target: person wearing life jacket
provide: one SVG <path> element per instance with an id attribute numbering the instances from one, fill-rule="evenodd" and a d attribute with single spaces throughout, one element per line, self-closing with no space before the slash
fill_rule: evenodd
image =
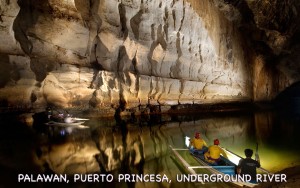
<path id="1" fill-rule="evenodd" d="M 202 154 L 207 151 L 207 145 L 205 141 L 200 137 L 200 133 L 198 132 L 196 132 L 194 138 L 191 140 L 190 141 L 191 150 L 192 152 L 196 152 L 200 154 Z"/>
<path id="2" fill-rule="evenodd" d="M 220 142 L 218 141 L 220 140 L 216 139 L 214 141 L 214 145 L 213 145 L 209 147 L 207 152 L 204 155 L 206 161 L 213 164 L 218 164 L 220 162 L 221 158 L 220 159 L 221 155 L 221 153 L 223 157 L 228 158 L 226 154 L 223 149 L 219 147 Z"/>

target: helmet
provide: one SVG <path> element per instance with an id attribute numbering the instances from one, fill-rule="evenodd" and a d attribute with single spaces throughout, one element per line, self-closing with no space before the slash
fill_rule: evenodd
<path id="1" fill-rule="evenodd" d="M 218 139 L 215 139 L 214 141 L 214 145 L 219 145 L 220 143 Z"/>
<path id="2" fill-rule="evenodd" d="M 198 132 L 195 133 L 195 138 L 200 138 L 200 133 Z"/>

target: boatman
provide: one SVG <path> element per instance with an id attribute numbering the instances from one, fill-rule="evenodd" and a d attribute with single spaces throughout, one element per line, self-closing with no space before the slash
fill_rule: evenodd
<path id="1" fill-rule="evenodd" d="M 200 133 L 198 132 L 196 132 L 194 137 L 191 141 L 190 139 L 190 144 L 191 148 L 190 148 L 193 153 L 203 154 L 204 153 L 207 151 L 207 145 L 205 141 L 200 137 Z"/>
<path id="2" fill-rule="evenodd" d="M 214 141 L 214 145 L 213 145 L 209 147 L 207 152 L 204 155 L 206 161 L 212 164 L 218 165 L 222 165 L 220 164 L 221 162 L 221 153 L 223 157 L 228 158 L 226 154 L 223 149 L 219 147 L 220 142 L 218 141 L 220 140 L 216 139 Z"/>
<path id="3" fill-rule="evenodd" d="M 251 149 L 245 149 L 244 151 L 246 158 L 244 159 L 240 159 L 237 169 L 237 173 L 242 175 L 246 175 L 247 174 L 251 176 L 251 183 L 256 183 L 256 168 L 259 168 L 260 166 L 260 161 L 258 155 L 256 159 L 257 160 L 255 160 L 251 158 L 253 154 L 253 150 Z"/>

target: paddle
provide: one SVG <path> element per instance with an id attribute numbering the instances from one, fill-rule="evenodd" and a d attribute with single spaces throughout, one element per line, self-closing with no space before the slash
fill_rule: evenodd
<path id="1" fill-rule="evenodd" d="M 244 158 L 237 154 L 233 152 L 226 148 L 223 147 L 221 148 L 232 154 L 242 159 L 244 159 Z M 265 172 L 269 174 L 273 174 L 271 172 L 261 167 L 259 167 L 260 170 Z M 258 148 L 258 145 L 257 146 Z"/>
<path id="2" fill-rule="evenodd" d="M 256 143 L 256 147 L 255 160 L 258 161 L 260 160 L 258 152 L 258 143 Z"/>

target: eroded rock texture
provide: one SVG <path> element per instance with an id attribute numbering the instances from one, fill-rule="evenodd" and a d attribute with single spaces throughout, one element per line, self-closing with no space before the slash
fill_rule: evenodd
<path id="1" fill-rule="evenodd" d="M 224 14 L 229 19 L 236 23 L 244 33 L 246 41 L 255 53 L 252 57 L 253 75 L 253 99 L 257 101 L 264 100 L 268 100 L 273 98 L 287 87 L 299 81 L 299 62 L 297 59 L 299 52 L 299 39 L 300 33 L 299 26 L 300 20 L 298 15 L 300 10 L 300 6 L 299 1 L 294 0 L 282 1 L 277 0 L 271 1 L 266 0 L 260 1 L 253 1 L 247 0 L 243 1 L 231 0 L 215 0 L 214 2 Z"/>
<path id="2" fill-rule="evenodd" d="M 299 48 L 297 34 L 299 21 L 298 17 L 299 3 L 295 1 L 227 1 L 223 0 L 205 1 L 181 0 L 153 1 L 137 0 L 107 1 L 95 0 L 91 1 L 79 0 L 66 1 L 46 0 L 36 1 L 30 0 L 10 1 L 0 0 L 0 61 L 1 67 L 0 98 L 1 106 L 42 109 L 49 104 L 65 108 L 98 109 L 104 114 L 111 114 L 117 109 L 132 109 L 140 106 L 212 103 L 228 101 L 269 100 L 292 83 L 299 81 L 297 59 Z"/>

